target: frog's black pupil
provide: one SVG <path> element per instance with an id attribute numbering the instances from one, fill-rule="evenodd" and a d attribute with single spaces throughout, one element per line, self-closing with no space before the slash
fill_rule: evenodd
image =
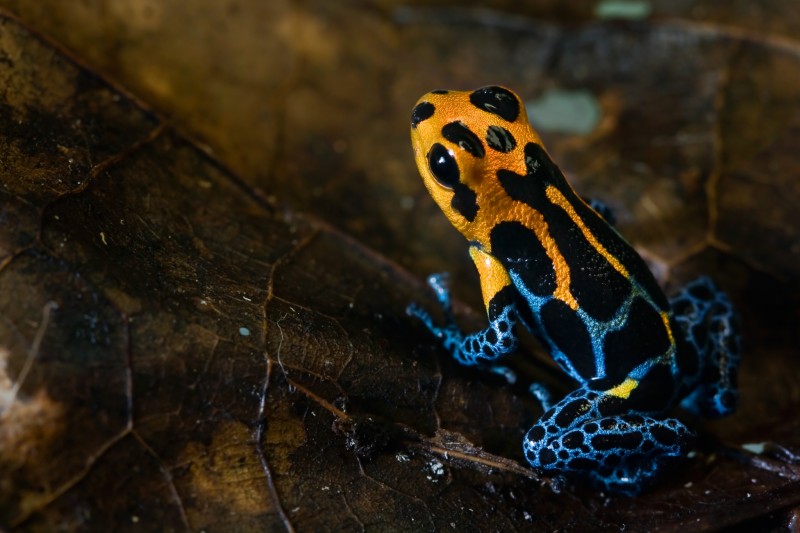
<path id="1" fill-rule="evenodd" d="M 443 186 L 451 188 L 459 183 L 459 170 L 458 165 L 452 152 L 439 143 L 435 143 L 431 148 L 428 154 L 428 161 L 429 167 L 436 180 Z"/>

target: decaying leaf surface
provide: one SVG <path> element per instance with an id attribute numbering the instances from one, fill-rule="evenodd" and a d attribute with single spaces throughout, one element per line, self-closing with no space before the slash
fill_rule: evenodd
<path id="1" fill-rule="evenodd" d="M 212 148 L 246 177 L 243 181 L 143 107 L 5 17 L 1 33 L 0 188 L 0 524 L 25 529 L 105 529 L 121 525 L 149 529 L 388 530 L 591 530 L 621 527 L 632 530 L 701 530 L 755 519 L 762 526 L 789 518 L 800 503 L 798 464 L 798 228 L 793 209 L 799 197 L 797 138 L 800 51 L 790 43 L 678 21 L 660 24 L 589 24 L 571 29 L 487 11 L 404 9 L 382 14 L 345 7 L 314 10 L 274 2 L 279 39 L 296 36 L 290 85 L 275 84 L 266 121 L 275 124 L 263 155 L 224 144 L 228 128 L 186 110 L 189 131 L 214 132 Z M 456 367 L 403 311 L 409 301 L 431 302 L 418 280 L 360 243 L 365 242 L 422 274 L 433 269 L 465 269 L 463 245 L 424 195 L 407 150 L 407 110 L 419 94 L 434 87 L 472 87 L 487 83 L 506 83 L 532 99 L 552 86 L 592 92 L 603 119 L 590 135 L 544 132 L 551 150 L 584 193 L 604 199 L 616 209 L 622 230 L 651 261 L 661 280 L 671 287 L 700 273 L 710 273 L 727 288 L 744 314 L 745 344 L 741 408 L 735 417 L 716 423 L 691 422 L 702 431 L 696 455 L 639 499 L 607 499 L 583 487 L 538 479 L 523 463 L 518 443 L 538 411 L 522 390 L 509 389 L 496 379 Z M 182 94 L 167 90 L 147 95 L 164 112 Z M 364 91 L 363 74 L 392 79 L 379 91 Z M 353 40 L 346 22 L 370 28 Z M 268 175 L 248 172 L 263 162 Z M 288 203 L 320 218 L 284 207 Z"/>

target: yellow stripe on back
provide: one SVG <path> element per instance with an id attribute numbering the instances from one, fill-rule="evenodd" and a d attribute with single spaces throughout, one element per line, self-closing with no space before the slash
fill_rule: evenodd
<path id="1" fill-rule="evenodd" d="M 564 196 L 556 187 L 549 185 L 546 190 L 547 198 L 554 204 L 562 208 L 581 231 L 584 236 L 591 246 L 597 250 L 613 267 L 616 270 L 627 279 L 631 278 L 628 271 L 617 258 L 610 253 L 598 240 L 578 215 L 574 208 Z"/>

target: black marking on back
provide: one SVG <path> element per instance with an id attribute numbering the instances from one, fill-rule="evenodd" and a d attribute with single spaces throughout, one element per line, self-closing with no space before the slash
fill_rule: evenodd
<path id="1" fill-rule="evenodd" d="M 520 111 L 520 105 L 515 95 L 508 90 L 504 88 L 496 86 L 487 86 L 479 89 L 470 94 L 470 102 L 478 108 L 498 116 L 507 121 L 512 122 L 517 119 Z"/>
<path id="2" fill-rule="evenodd" d="M 607 321 L 613 318 L 619 308 L 630 295 L 631 287 L 630 282 L 611 265 L 586 238 L 584 234 L 565 211 L 552 203 L 545 211 L 545 218 L 548 222 L 550 234 L 557 244 L 559 251 L 570 268 L 570 291 L 582 309 L 593 318 L 600 321 Z"/>
<path id="3" fill-rule="evenodd" d="M 449 141 L 459 146 L 459 147 L 477 158 L 483 158 L 485 154 L 485 149 L 481 141 L 466 125 L 459 121 L 455 121 L 447 124 L 442 129 L 442 136 Z"/>
<path id="4" fill-rule="evenodd" d="M 534 142 L 530 142 L 525 145 L 524 151 L 526 167 L 529 175 L 535 177 L 546 184 L 551 184 L 557 186 L 560 190 L 567 187 L 566 181 L 557 165 L 552 161 L 542 146 Z"/>
<path id="5" fill-rule="evenodd" d="M 545 194 L 545 186 L 534 177 L 527 175 L 521 175 L 506 169 L 501 169 L 497 171 L 497 177 L 499 182 L 506 192 L 512 199 L 526 204 L 540 212 L 550 204 Z"/>
<path id="6" fill-rule="evenodd" d="M 593 210 L 580 200 L 566 181 L 560 170 L 552 161 L 540 145 L 531 142 L 525 145 L 525 157 L 528 174 L 539 179 L 533 180 L 508 180 L 508 186 L 501 179 L 501 183 L 512 198 L 527 203 L 544 214 L 546 220 L 551 221 L 551 211 L 542 205 L 546 183 L 555 186 L 573 207 L 584 224 L 603 247 L 623 264 L 631 277 L 639 283 L 653 300 L 660 311 L 669 309 L 667 299 L 644 261 L 622 236 Z M 579 231 L 570 220 L 567 231 Z M 558 223 L 552 222 L 549 226 L 559 228 Z"/>
<path id="7" fill-rule="evenodd" d="M 580 201 L 571 188 L 567 187 L 561 191 L 572 205 L 583 222 L 599 243 L 603 245 L 609 253 L 623 264 L 632 278 L 638 282 L 652 299 L 661 312 L 670 309 L 667 299 L 644 260 L 621 235 L 594 211 L 584 203 Z"/>
<path id="8" fill-rule="evenodd" d="M 557 348 L 565 354 L 579 375 L 588 380 L 596 376 L 597 370 L 590 336 L 584 323 L 578 315 L 567 304 L 560 300 L 552 299 L 543 305 L 541 309 L 541 321 L 546 332 Z"/>
<path id="9" fill-rule="evenodd" d="M 508 285 L 499 290 L 492 298 L 489 303 L 487 314 L 491 321 L 493 320 L 501 315 L 508 305 L 512 305 L 515 301 L 515 291 L 513 286 Z M 507 322 L 505 328 L 499 327 L 500 331 L 503 332 L 507 331 Z"/>
<path id="10" fill-rule="evenodd" d="M 411 120 L 412 128 L 416 128 L 418 124 L 425 120 L 429 118 L 434 114 L 435 110 L 435 106 L 428 102 L 421 102 L 413 108 L 411 116 Z"/>
<path id="11" fill-rule="evenodd" d="M 638 411 L 655 413 L 662 412 L 666 409 L 672 406 L 676 389 L 675 380 L 669 367 L 665 364 L 660 364 L 653 367 L 640 382 L 636 388 L 632 390 L 629 399 L 632 405 L 636 405 Z"/>
<path id="12" fill-rule="evenodd" d="M 458 183 L 453 186 L 454 195 L 451 201 L 451 207 L 460 214 L 471 223 L 475 218 L 479 209 L 477 202 L 477 196 L 475 192 L 467 186 L 461 183 Z"/>
<path id="13" fill-rule="evenodd" d="M 591 232 L 597 231 L 604 235 L 609 243 L 620 241 L 614 245 L 614 250 L 630 249 L 619 261 L 627 267 L 627 259 L 642 261 L 630 248 L 621 237 L 579 199 L 568 185 L 561 172 L 540 145 L 530 142 L 524 148 L 528 174 L 523 176 L 507 170 L 501 170 L 497 173 L 500 184 L 512 199 L 525 203 L 540 212 L 548 223 L 549 233 L 556 243 L 560 252 L 570 267 L 570 290 L 580 306 L 593 318 L 603 321 L 611 319 L 630 293 L 630 282 L 611 265 L 587 239 L 579 227 L 562 208 L 550 202 L 546 195 L 547 186 L 554 186 L 575 209 L 584 223 Z M 581 209 L 586 216 L 581 216 Z"/>
<path id="14" fill-rule="evenodd" d="M 670 345 L 669 339 L 662 319 L 657 310 L 642 298 L 635 297 L 627 314 L 627 319 L 620 329 L 608 332 L 604 340 L 603 350 L 605 357 L 607 378 L 612 382 L 619 383 L 623 382 L 631 370 L 647 360 L 666 353 Z"/>
<path id="15" fill-rule="evenodd" d="M 488 127 L 486 134 L 486 141 L 489 147 L 501 153 L 507 153 L 513 150 L 517 144 L 516 140 L 509 130 L 500 126 L 492 125 Z"/>
<path id="16" fill-rule="evenodd" d="M 497 224 L 490 232 L 490 240 L 492 255 L 500 259 L 507 268 L 519 276 L 525 285 L 534 295 L 543 296 L 552 294 L 556 287 L 555 273 L 552 262 L 533 230 L 516 221 L 505 221 Z"/>
<path id="17" fill-rule="evenodd" d="M 447 90 L 437 89 L 439 90 L 435 90 L 431 91 L 432 94 L 443 95 L 447 94 L 450 92 Z"/>

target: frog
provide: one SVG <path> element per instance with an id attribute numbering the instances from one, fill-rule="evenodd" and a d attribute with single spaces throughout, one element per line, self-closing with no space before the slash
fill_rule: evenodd
<path id="1" fill-rule="evenodd" d="M 465 335 L 455 321 L 447 274 L 434 274 L 427 280 L 442 309 L 445 323 L 438 323 L 419 303 L 409 304 L 407 313 L 419 320 L 460 365 L 497 370 L 503 357 L 519 350 L 518 326 L 530 330 L 573 384 L 571 391 L 555 403 L 547 388 L 534 384 L 531 388 L 544 412 L 523 437 L 522 453 L 535 471 L 554 477 L 583 477 L 603 492 L 633 496 L 651 485 L 666 465 L 687 455 L 696 433 L 670 413 L 678 407 L 701 417 L 718 418 L 733 414 L 739 401 L 737 378 L 741 349 L 740 320 L 728 296 L 709 277 L 699 277 L 667 298 L 644 259 L 616 229 L 612 210 L 602 203 L 578 195 L 543 146 L 541 138 L 531 126 L 523 101 L 510 88 L 494 85 L 470 91 L 436 90 L 423 95 L 411 112 L 411 140 L 417 168 L 430 195 L 455 228 L 467 239 L 471 258 L 477 270 L 489 326 Z"/>

